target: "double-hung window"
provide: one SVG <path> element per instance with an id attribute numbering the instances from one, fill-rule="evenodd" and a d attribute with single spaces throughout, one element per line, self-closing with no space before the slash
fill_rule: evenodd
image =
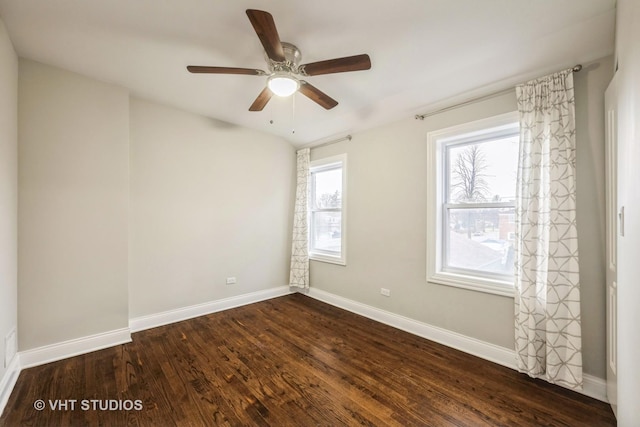
<path id="1" fill-rule="evenodd" d="M 517 113 L 511 113 L 428 133 L 430 180 L 428 199 L 428 264 L 427 281 L 505 295 L 513 295 L 515 216 L 515 197 L 518 154 L 519 129 Z"/>
<path id="2" fill-rule="evenodd" d="M 309 259 L 332 263 L 346 265 L 346 167 L 346 154 L 312 161 L 310 165 L 309 206 Z"/>

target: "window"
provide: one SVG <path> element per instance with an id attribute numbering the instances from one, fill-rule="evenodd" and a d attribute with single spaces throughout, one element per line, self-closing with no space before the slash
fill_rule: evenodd
<path id="1" fill-rule="evenodd" d="M 310 165 L 309 231 L 309 258 L 315 260 L 346 265 L 345 237 L 346 233 L 346 154 L 314 161 Z"/>
<path id="2" fill-rule="evenodd" d="M 515 224 L 515 199 L 519 133 L 517 112 L 490 118 L 433 132 L 428 134 L 430 177 L 428 200 L 428 264 L 427 281 L 505 295 L 513 295 L 514 246 Z"/>

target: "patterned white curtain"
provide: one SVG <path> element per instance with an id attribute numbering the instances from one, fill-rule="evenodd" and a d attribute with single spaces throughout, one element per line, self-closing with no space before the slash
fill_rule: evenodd
<path id="1" fill-rule="evenodd" d="M 297 179 L 296 196 L 294 210 L 291 262 L 290 273 L 290 286 L 294 287 L 305 288 L 309 288 L 309 269 L 308 246 L 308 204 L 307 200 L 308 196 L 309 168 L 310 160 L 309 156 L 310 150 L 308 147 L 297 152 Z"/>
<path id="2" fill-rule="evenodd" d="M 572 70 L 566 70 L 518 86 L 516 90 L 520 122 L 520 145 L 517 184 L 516 217 L 515 326 L 515 341 L 517 364 L 520 372 L 571 388 L 582 388 L 582 367 L 579 276 L 576 219 L 575 171 L 576 155 L 575 132 L 575 104 Z"/>

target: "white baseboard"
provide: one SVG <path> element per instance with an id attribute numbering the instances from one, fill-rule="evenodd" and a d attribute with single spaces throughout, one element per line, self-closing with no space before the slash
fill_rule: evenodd
<path id="1" fill-rule="evenodd" d="M 16 383 L 21 370 L 20 367 L 20 357 L 17 353 L 13 358 L 9 365 L 8 365 L 3 377 L 0 380 L 0 416 L 1 416 L 7 403 L 13 389 Z"/>
<path id="2" fill-rule="evenodd" d="M 287 285 L 270 289 L 182 308 L 147 316 L 130 319 L 130 327 L 70 340 L 20 352 L 13 359 L 0 381 L 0 415 L 1 415 L 22 369 L 36 366 L 126 343 L 131 342 L 131 333 L 207 314 L 273 298 L 293 293 Z"/>
<path id="3" fill-rule="evenodd" d="M 0 415 L 1 415 L 22 369 L 28 368 L 125 343 L 131 342 L 131 333 L 196 317 L 293 293 L 287 285 L 270 289 L 168 311 L 152 315 L 130 319 L 130 327 L 84 337 L 20 352 L 12 360 L 0 382 Z M 367 305 L 314 288 L 302 293 L 311 297 L 388 325 L 510 368 L 515 369 L 515 350 L 495 345 Z M 606 402 L 606 383 L 603 379 L 584 373 L 584 387 L 581 393 L 590 397 Z"/>
<path id="4" fill-rule="evenodd" d="M 186 307 L 166 311 L 150 315 L 142 316 L 130 319 L 129 324 L 131 332 L 136 332 L 185 320 L 257 302 L 293 293 L 287 285 L 275 288 L 253 292 L 245 294 Z"/>
<path id="5" fill-rule="evenodd" d="M 126 343 L 131 341 L 131 334 L 129 328 L 123 328 L 115 330 L 70 340 L 20 352 L 20 360 L 21 368 L 24 369 L 79 355 Z"/>
<path id="6" fill-rule="evenodd" d="M 514 349 L 507 348 L 489 343 L 435 326 L 364 304 L 321 290 L 312 287 L 305 291 L 300 292 L 313 298 L 393 327 L 481 358 L 515 370 L 517 369 Z M 606 383 L 603 379 L 587 374 L 583 374 L 583 391 L 575 391 L 604 402 L 608 402 L 606 395 Z"/>
<path id="7" fill-rule="evenodd" d="M 583 373 L 583 390 L 578 392 L 585 395 L 604 402 L 609 403 L 607 396 L 606 385 L 606 380 L 592 375 Z"/>
<path id="8" fill-rule="evenodd" d="M 492 344 L 454 332 L 409 318 L 374 307 L 367 305 L 314 288 L 309 288 L 307 295 L 311 297 L 377 321 L 413 334 L 465 352 L 504 366 L 515 369 L 515 355 L 514 350 Z"/>

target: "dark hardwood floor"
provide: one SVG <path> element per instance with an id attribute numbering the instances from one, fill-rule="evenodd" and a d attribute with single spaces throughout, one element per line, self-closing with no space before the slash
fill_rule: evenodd
<path id="1" fill-rule="evenodd" d="M 93 425 L 116 426 L 212 425 L 333 426 L 343 425 L 450 426 L 615 426 L 615 419 L 608 405 L 500 366 L 378 323 L 299 294 L 295 294 L 133 334 L 131 343 L 24 370 L 21 374 L 0 420 L 1 426 L 70 426 Z M 45 409 L 37 411 L 33 403 L 44 399 Z M 50 406 L 66 402 L 66 409 Z"/>

